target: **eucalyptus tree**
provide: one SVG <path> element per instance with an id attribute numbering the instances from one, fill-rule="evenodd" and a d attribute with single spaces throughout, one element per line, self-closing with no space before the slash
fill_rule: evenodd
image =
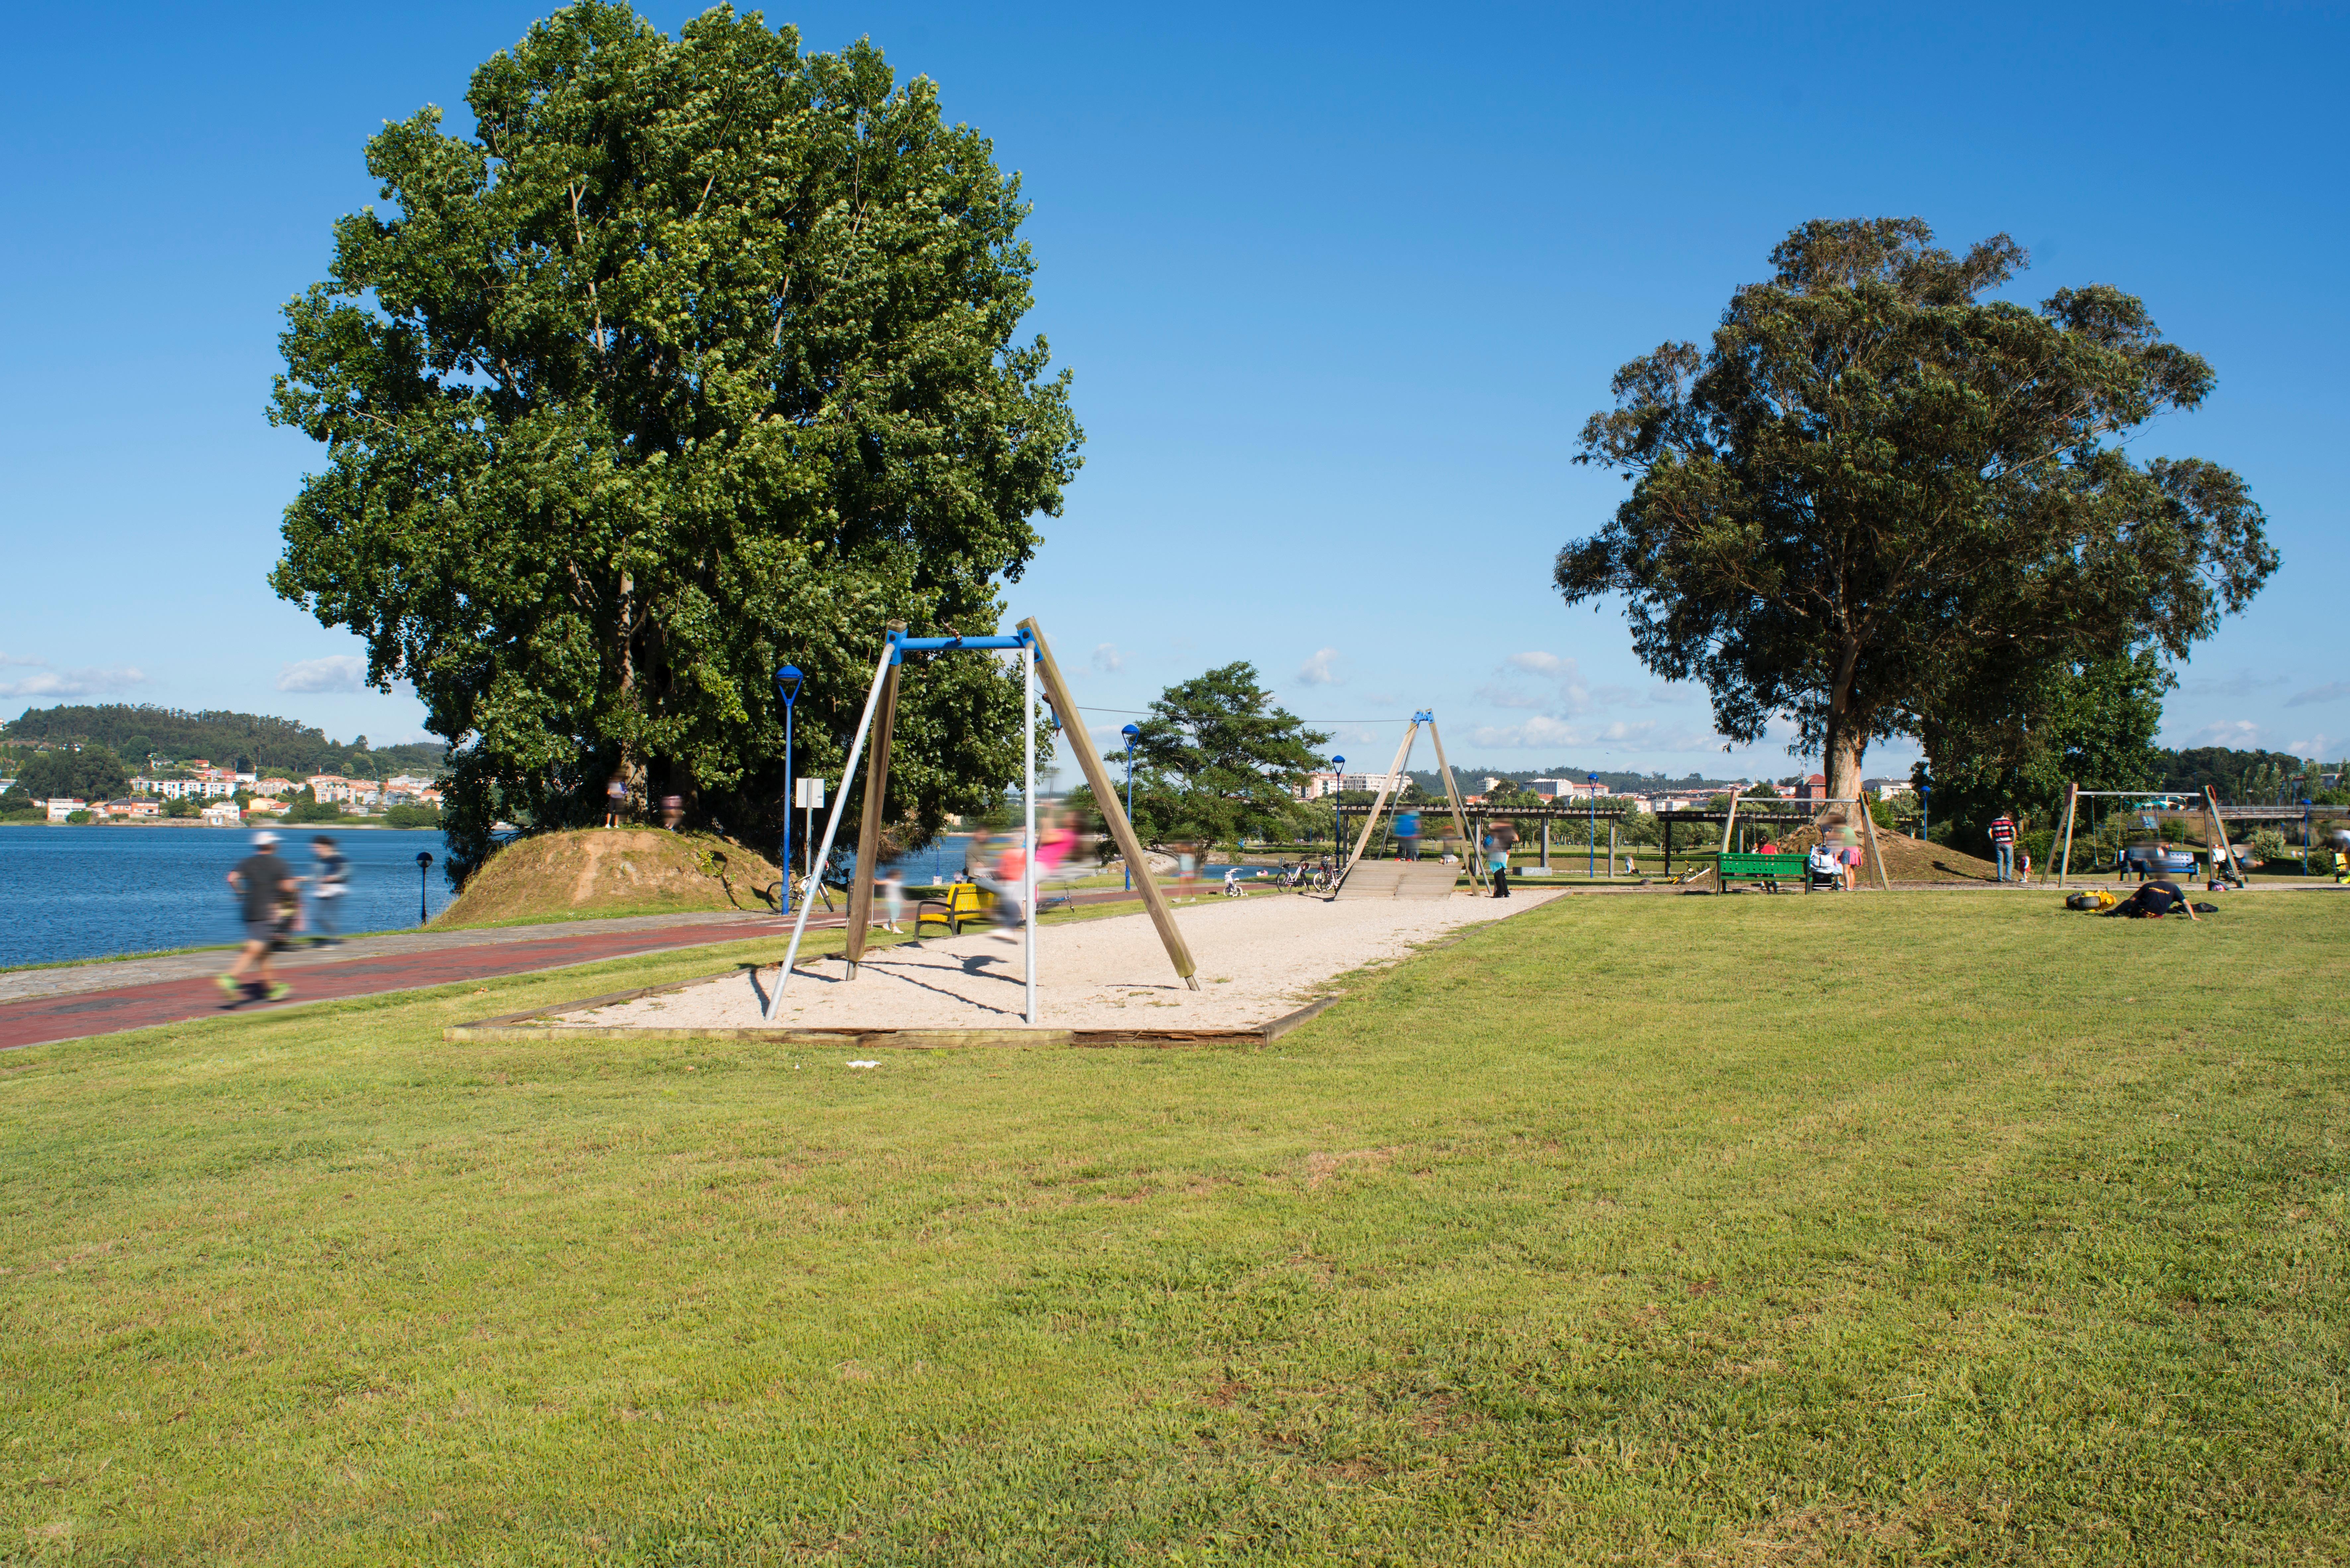
<path id="1" fill-rule="evenodd" d="M 1161 840 L 1183 833 L 1224 839 L 1233 836 L 1285 836 L 1298 826 L 1296 789 L 1324 763 L 1319 752 L 1330 740 L 1275 703 L 1252 662 L 1236 661 L 1167 688 L 1152 702 L 1135 736 L 1136 815 L 1148 836 Z M 1124 748 L 1105 753 L 1106 762 L 1123 763 Z"/>
<path id="2" fill-rule="evenodd" d="M 681 794 L 694 815 L 746 830 L 777 816 L 785 731 L 771 673 L 786 661 L 807 672 L 795 727 L 801 773 L 837 771 L 885 622 L 929 634 L 993 632 L 1002 582 L 1016 579 L 1040 543 L 1033 518 L 1056 514 L 1082 439 L 1042 338 L 1014 338 L 1031 299 L 1032 255 L 1016 233 L 1028 209 L 977 131 L 943 121 L 934 83 L 898 83 L 875 48 L 803 56 L 794 33 L 719 7 L 665 36 L 622 5 L 588 2 L 560 11 L 473 73 L 462 134 L 431 107 L 371 139 L 365 155 L 386 204 L 339 220 L 328 277 L 289 304 L 271 418 L 324 442 L 327 459 L 286 512 L 276 590 L 367 639 L 371 682 L 410 681 L 452 750 L 450 817 L 463 862 L 479 857 L 494 816 L 541 826 L 593 821 L 607 776 L 624 775 L 635 798 Z M 981 809 L 1019 770 L 1018 684 L 994 661 L 960 658 L 908 669 L 897 721 L 890 812 L 933 829 L 945 812 Z"/>
<path id="3" fill-rule="evenodd" d="M 1567 602 L 1624 595 L 1638 656 L 1656 673 L 1707 685 L 1720 732 L 1741 742 L 1759 739 L 1774 715 L 1793 718 L 1800 753 L 1823 754 L 1830 794 L 1856 794 L 1867 744 L 1893 734 L 1994 734 L 2021 698 L 2051 687 L 2050 676 L 2148 649 L 2178 658 L 2256 593 L 2278 562 L 2244 480 L 2199 458 L 2133 459 L 2123 443 L 2158 414 L 2199 406 L 2215 380 L 2204 359 L 2162 339 L 2141 301 L 2106 285 L 2059 289 L 2035 309 L 1993 296 L 2026 265 L 2025 253 L 2002 234 L 1953 254 L 1916 218 L 1806 223 L 1773 251 L 1773 277 L 1735 291 L 1707 348 L 1670 341 L 1617 370 L 1614 406 L 1585 425 L 1577 461 L 1623 471 L 1632 488 L 1604 529 L 1561 550 L 1554 579 Z"/>

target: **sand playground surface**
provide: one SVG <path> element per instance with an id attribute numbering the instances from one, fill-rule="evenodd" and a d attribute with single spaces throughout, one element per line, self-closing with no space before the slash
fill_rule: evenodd
<path id="1" fill-rule="evenodd" d="M 1058 1030 L 1240 1030 L 1255 1028 L 1315 1001 L 1334 977 L 1369 965 L 1395 962 L 1438 936 L 1461 927 L 1523 913 L 1561 895 L 1527 889 L 1504 901 L 1464 893 L 1443 900 L 1331 900 L 1275 895 L 1185 906 L 1174 915 L 1198 965 L 1199 991 L 1189 991 L 1176 974 L 1146 913 L 1045 925 L 1037 932 L 1040 1026 Z M 991 929 L 869 949 L 856 980 L 836 956 L 803 958 L 772 1021 L 761 1019 L 761 988 L 775 983 L 775 964 L 603 1007 L 550 1016 L 557 1024 L 666 1029 L 999 1029 L 1023 1026 L 1023 933 Z"/>

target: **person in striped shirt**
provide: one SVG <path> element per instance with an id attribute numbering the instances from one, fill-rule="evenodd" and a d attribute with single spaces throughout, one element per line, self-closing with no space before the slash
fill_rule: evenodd
<path id="1" fill-rule="evenodd" d="M 2003 884 L 2013 879 L 2017 824 L 2003 809 L 1991 822 L 1990 828 L 1997 866 L 1997 880 Z"/>

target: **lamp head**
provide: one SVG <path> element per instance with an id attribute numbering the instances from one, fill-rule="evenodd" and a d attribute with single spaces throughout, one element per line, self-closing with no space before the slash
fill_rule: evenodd
<path id="1" fill-rule="evenodd" d="M 420 851 L 416 857 L 416 862 L 421 870 L 429 868 L 433 862 L 433 857 L 430 851 Z"/>
<path id="2" fill-rule="evenodd" d="M 1134 723 L 1128 722 L 1123 726 L 1120 732 L 1125 738 L 1130 746 L 1139 734 L 1139 726 Z"/>
<path id="3" fill-rule="evenodd" d="M 795 666 L 785 664 L 776 670 L 775 679 L 779 693 L 788 706 L 794 701 L 804 680 L 803 672 Z"/>

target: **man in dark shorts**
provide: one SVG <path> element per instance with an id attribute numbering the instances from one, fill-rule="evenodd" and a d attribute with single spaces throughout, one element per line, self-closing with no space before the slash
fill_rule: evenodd
<path id="1" fill-rule="evenodd" d="M 2191 921 L 2199 919 L 2189 899 L 2178 885 L 2164 876 L 2141 883 L 2132 895 L 2103 913 L 2108 917 L 2159 918 L 2167 914 L 2184 912 Z"/>
<path id="2" fill-rule="evenodd" d="M 254 853 L 228 872 L 226 879 L 238 894 L 246 939 L 241 954 L 230 971 L 216 980 L 224 993 L 233 1001 L 240 995 L 240 982 L 247 969 L 253 970 L 255 994 L 277 1001 L 291 995 L 292 987 L 273 978 L 268 959 L 279 928 L 282 909 L 294 897 L 289 868 L 274 852 L 276 836 L 265 830 L 253 836 Z"/>

